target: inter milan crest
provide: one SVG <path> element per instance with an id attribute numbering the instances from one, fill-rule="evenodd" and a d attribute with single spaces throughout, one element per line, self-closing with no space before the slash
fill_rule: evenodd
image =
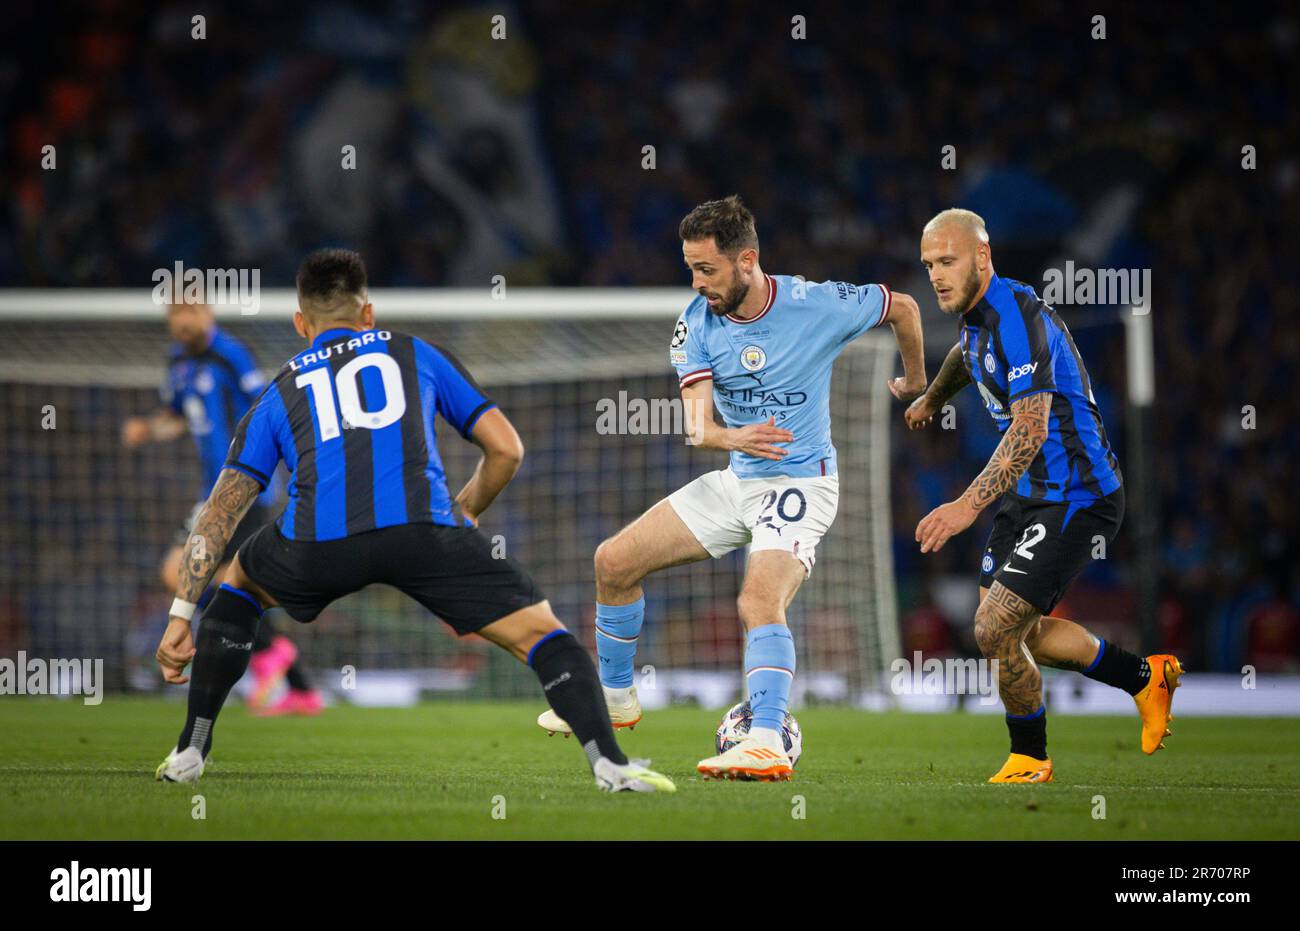
<path id="1" fill-rule="evenodd" d="M 990 374 L 994 373 L 996 369 L 996 364 L 992 353 L 987 353 L 984 359 L 985 367 Z"/>
<path id="2" fill-rule="evenodd" d="M 748 371 L 758 371 L 764 367 L 766 360 L 766 356 L 764 351 L 761 347 L 754 345 L 745 346 L 741 351 L 740 358 L 742 366 Z"/>

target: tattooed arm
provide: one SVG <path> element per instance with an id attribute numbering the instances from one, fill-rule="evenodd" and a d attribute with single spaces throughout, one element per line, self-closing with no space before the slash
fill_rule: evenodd
<path id="1" fill-rule="evenodd" d="M 1004 433 L 987 466 L 962 496 L 976 511 L 980 511 L 1015 487 L 1020 477 L 1037 456 L 1048 435 L 1048 424 L 1053 392 L 1043 391 L 1011 403 L 1012 423 Z"/>
<path id="2" fill-rule="evenodd" d="M 947 355 L 938 373 L 927 391 L 913 402 L 905 412 L 905 421 L 910 429 L 920 429 L 928 425 L 934 416 L 940 412 L 945 404 L 963 388 L 972 382 L 964 363 L 960 344 L 955 344 Z"/>
<path id="3" fill-rule="evenodd" d="M 235 529 L 262 490 L 260 484 L 250 476 L 236 469 L 225 469 L 221 473 L 206 504 L 198 516 L 189 535 L 179 569 L 178 600 L 196 603 L 216 572 Z M 182 671 L 195 655 L 190 618 L 172 614 L 155 656 L 166 683 L 181 684 L 189 681 Z"/>
<path id="4" fill-rule="evenodd" d="M 938 551 L 950 537 L 964 530 L 973 523 L 980 511 L 1012 489 L 1038 454 L 1047 437 L 1052 391 L 1043 391 L 1011 403 L 1013 421 L 1004 433 L 987 466 L 958 500 L 942 505 L 931 512 L 918 525 L 915 538 L 921 545 L 921 552 Z"/>
<path id="5" fill-rule="evenodd" d="M 262 490 L 259 483 L 244 472 L 228 468 L 222 471 L 207 502 L 195 521 L 186 544 L 179 571 L 178 598 L 193 603 L 197 602 L 223 560 L 224 553 L 239 523 L 247 513 Z"/>

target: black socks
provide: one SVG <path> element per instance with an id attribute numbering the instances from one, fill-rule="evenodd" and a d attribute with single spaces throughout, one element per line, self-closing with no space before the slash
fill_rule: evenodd
<path id="1" fill-rule="evenodd" d="M 271 647 L 275 633 L 274 626 L 269 619 L 264 619 L 262 623 L 258 624 L 254 636 L 252 653 L 259 653 Z"/>
<path id="2" fill-rule="evenodd" d="M 287 684 L 290 689 L 296 691 L 310 691 L 311 687 L 310 682 L 305 675 L 299 662 L 295 661 L 288 669 L 285 674 Z"/>
<path id="3" fill-rule="evenodd" d="M 543 637 L 530 651 L 527 661 L 539 678 L 550 706 L 572 729 L 593 767 L 601 755 L 617 764 L 627 764 L 627 759 L 616 742 L 595 665 L 588 653 L 572 635 L 562 629 Z"/>
<path id="4" fill-rule="evenodd" d="M 1025 755 L 1038 760 L 1047 760 L 1046 741 L 1046 720 L 1045 705 L 1031 715 L 1021 716 L 1006 715 L 1006 721 L 1011 739 L 1011 753 Z"/>
<path id="5" fill-rule="evenodd" d="M 1098 655 L 1093 662 L 1082 674 L 1087 677 L 1123 690 L 1131 695 L 1135 695 L 1147 686 L 1150 678 L 1150 670 L 1146 659 L 1129 652 L 1112 643 L 1101 640 Z"/>
<path id="6" fill-rule="evenodd" d="M 197 746 L 206 758 L 211 747 L 214 722 L 230 691 L 247 669 L 252 652 L 261 611 L 260 606 L 252 595 L 223 584 L 203 614 L 195 643 L 196 651 L 191 668 L 186 723 L 177 744 L 177 751 L 189 746 Z"/>
<path id="7" fill-rule="evenodd" d="M 1150 671 L 1147 660 L 1101 639 L 1097 656 L 1089 667 L 1082 671 L 1083 676 L 1123 690 L 1131 695 L 1135 695 L 1147 686 L 1150 678 Z M 1006 719 L 1011 738 L 1011 752 L 1028 756 L 1040 760 L 1046 760 L 1046 719 L 1045 708 L 1041 708 L 1032 715 L 1022 716 L 1007 715 Z"/>

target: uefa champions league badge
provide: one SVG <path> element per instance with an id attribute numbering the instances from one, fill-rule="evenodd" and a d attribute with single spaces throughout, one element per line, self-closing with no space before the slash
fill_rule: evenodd
<path id="1" fill-rule="evenodd" d="M 743 367 L 748 371 L 758 371 L 764 367 L 766 360 L 766 356 L 764 351 L 761 347 L 754 345 L 749 345 L 742 349 L 740 355 L 740 360 Z"/>

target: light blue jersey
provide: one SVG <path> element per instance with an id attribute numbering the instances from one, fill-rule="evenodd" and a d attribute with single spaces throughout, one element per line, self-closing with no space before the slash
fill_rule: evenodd
<path id="1" fill-rule="evenodd" d="M 890 290 L 882 284 L 855 285 L 842 282 L 808 283 L 789 276 L 767 276 L 770 297 L 763 311 L 750 320 L 713 314 L 703 296 L 697 297 L 678 319 L 669 352 L 683 388 L 708 378 L 714 381 L 714 401 L 728 427 L 735 428 L 776 418 L 776 425 L 790 431 L 795 439 L 787 445 L 790 454 L 778 462 L 732 451 L 731 468 L 740 479 L 773 476 L 802 477 L 837 474 L 836 451 L 832 443 L 829 395 L 833 362 L 846 345 L 864 332 L 887 321 L 891 300 Z"/>

